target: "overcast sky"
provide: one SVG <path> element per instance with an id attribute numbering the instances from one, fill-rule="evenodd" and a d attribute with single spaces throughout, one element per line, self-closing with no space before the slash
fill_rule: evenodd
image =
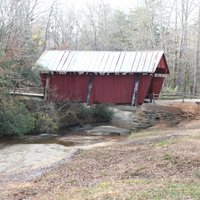
<path id="1" fill-rule="evenodd" d="M 102 2 L 109 3 L 113 8 L 122 9 L 126 9 L 124 10 L 136 7 L 141 1 L 142 0 L 105 0 Z M 89 2 L 99 2 L 99 0 L 68 0 L 68 2 L 70 2 L 77 6 L 81 8 L 81 7 L 85 7 L 83 6 L 85 5 Z"/>
<path id="2" fill-rule="evenodd" d="M 134 8 L 142 4 L 143 0 L 57 0 L 58 3 L 64 4 L 73 5 L 74 8 L 81 9 L 86 7 L 87 3 L 94 3 L 103 2 L 107 3 L 111 5 L 111 7 L 116 8 L 114 9 L 128 10 L 132 8 Z M 53 0 L 43 0 L 43 4 L 44 3 L 47 5 L 51 5 L 51 4 Z"/>

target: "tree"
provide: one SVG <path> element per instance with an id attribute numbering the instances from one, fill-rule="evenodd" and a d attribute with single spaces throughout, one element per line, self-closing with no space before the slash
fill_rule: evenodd
<path id="1" fill-rule="evenodd" d="M 193 94 L 196 95 L 199 90 L 198 89 L 198 84 L 200 80 L 199 78 L 199 74 L 200 66 L 199 68 L 200 60 L 200 5 L 199 8 L 198 14 L 197 29 L 197 36 L 196 51 L 196 59 L 194 71 L 194 75 L 193 90 Z"/>

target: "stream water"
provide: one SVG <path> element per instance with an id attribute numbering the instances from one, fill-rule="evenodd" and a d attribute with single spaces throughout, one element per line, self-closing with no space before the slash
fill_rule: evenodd
<path id="1" fill-rule="evenodd" d="M 31 179 L 35 177 L 40 176 L 44 172 L 65 162 L 69 161 L 72 155 L 79 150 L 85 149 L 89 149 L 97 147 L 109 145 L 117 142 L 125 140 L 126 137 L 118 136 L 87 136 L 80 133 L 76 133 L 72 132 L 67 132 L 63 135 L 50 135 L 46 134 L 25 136 L 25 137 L 21 139 L 17 138 L 5 138 L 0 140 L 0 181 L 24 179 L 23 180 Z"/>

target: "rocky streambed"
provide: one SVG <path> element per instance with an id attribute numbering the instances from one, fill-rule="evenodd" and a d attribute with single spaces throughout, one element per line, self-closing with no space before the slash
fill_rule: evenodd
<path id="1" fill-rule="evenodd" d="M 122 129 L 110 126 L 99 126 L 83 132 L 68 132 L 63 135 L 52 135 L 44 134 L 32 136 L 26 136 L 22 139 L 12 138 L 6 138 L 0 141 L 0 181 L 17 180 L 29 180 L 33 178 L 37 177 L 41 175 L 45 172 L 68 161 L 75 153 L 79 151 L 112 144 L 125 140 L 129 131 L 128 129 Z M 122 134 L 124 136 L 118 136 Z"/>

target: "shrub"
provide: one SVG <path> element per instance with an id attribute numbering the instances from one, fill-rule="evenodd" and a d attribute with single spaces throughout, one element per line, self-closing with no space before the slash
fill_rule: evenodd
<path id="1" fill-rule="evenodd" d="M 49 113 L 39 112 L 35 114 L 35 131 L 41 132 L 52 133 L 53 133 L 58 129 L 57 120 L 56 118 L 51 116 Z"/>
<path id="2" fill-rule="evenodd" d="M 30 114 L 23 103 L 18 101 L 17 99 L 13 98 L 8 95 L 2 95 L 0 99 L 0 134 L 1 136 L 6 135 L 16 135 L 21 136 L 32 131 L 34 128 L 34 118 L 32 114 Z"/>
<path id="3" fill-rule="evenodd" d="M 59 121 L 57 114 L 55 106 L 55 104 L 50 102 L 47 102 L 46 105 L 38 107 L 34 114 L 35 118 L 35 131 L 40 132 L 53 133 L 59 128 L 58 125 L 58 119 Z"/>
<path id="4" fill-rule="evenodd" d="M 92 115 L 93 115 L 91 107 L 87 106 L 86 106 L 83 104 L 79 104 L 79 106 L 76 114 L 79 119 L 92 119 Z"/>
<path id="5" fill-rule="evenodd" d="M 112 109 L 110 109 L 109 105 L 105 104 L 96 104 L 96 106 L 95 104 L 93 108 L 92 106 L 92 110 L 93 118 L 96 120 L 94 121 L 101 122 L 108 122 L 112 120 L 113 116 L 114 113 Z"/>
<path id="6" fill-rule="evenodd" d="M 108 122 L 112 120 L 113 116 L 114 113 L 112 109 L 111 110 L 108 104 L 98 104 L 91 106 L 86 106 L 82 104 L 81 103 L 77 112 L 77 117 L 80 119 L 91 120 L 97 122 Z"/>

